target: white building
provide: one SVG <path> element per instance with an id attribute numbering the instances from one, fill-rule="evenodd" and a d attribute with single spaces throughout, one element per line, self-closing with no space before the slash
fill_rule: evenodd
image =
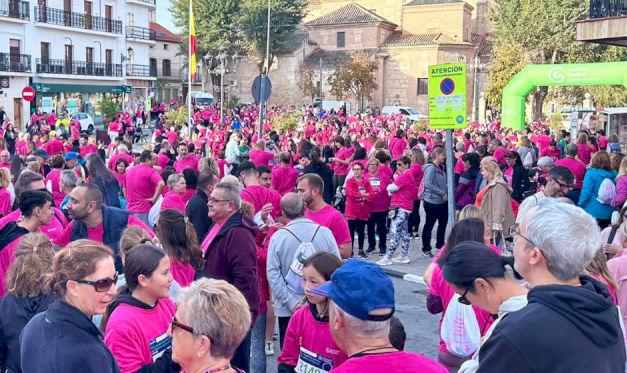
<path id="1" fill-rule="evenodd" d="M 156 8 L 156 0 L 128 0 L 124 1 L 106 0 L 91 1 L 75 0 L 32 0 L 28 1 L 0 0 L 0 82 L 8 82 L 9 87 L 0 86 L 0 103 L 18 128 L 24 128 L 31 112 L 37 109 L 48 111 L 52 110 L 85 111 L 93 115 L 96 111 L 96 102 L 106 94 L 114 95 L 125 107 L 133 110 L 142 104 L 149 88 L 156 79 L 156 66 L 151 67 L 148 53 L 150 46 L 156 44 L 156 34 L 149 29 L 149 12 Z M 29 84 L 36 90 L 36 98 L 31 104 L 21 99 L 21 90 Z"/>
<path id="2" fill-rule="evenodd" d="M 169 103 L 173 99 L 178 101 L 182 101 L 182 80 L 183 66 L 185 62 L 182 55 L 179 55 L 181 47 L 181 38 L 156 22 L 156 12 L 153 12 L 150 25 L 150 29 L 156 33 L 156 45 L 150 48 L 149 56 L 151 65 L 157 65 L 157 81 L 155 85 L 155 94 L 152 100 Z"/>

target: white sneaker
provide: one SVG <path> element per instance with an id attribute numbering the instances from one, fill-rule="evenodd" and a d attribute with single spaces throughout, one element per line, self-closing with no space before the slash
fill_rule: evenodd
<path id="1" fill-rule="evenodd" d="M 265 350 L 265 355 L 268 356 L 272 356 L 274 355 L 273 342 L 271 341 L 266 341 Z"/>
<path id="2" fill-rule="evenodd" d="M 384 256 L 384 257 L 375 263 L 380 266 L 385 266 L 392 265 L 393 263 L 393 261 L 388 256 Z"/>
<path id="3" fill-rule="evenodd" d="M 400 255 L 397 257 L 392 259 L 393 264 L 394 263 L 401 264 L 406 264 L 410 263 L 410 259 L 405 255 Z"/>

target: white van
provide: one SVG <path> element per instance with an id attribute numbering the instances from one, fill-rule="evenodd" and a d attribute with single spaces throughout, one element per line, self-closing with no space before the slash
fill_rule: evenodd
<path id="1" fill-rule="evenodd" d="M 422 119 L 429 119 L 428 115 L 424 115 L 417 110 L 413 108 L 404 106 L 385 106 L 380 113 L 389 115 L 394 114 L 398 114 L 398 113 L 402 114 L 405 119 L 409 119 L 411 122 L 416 121 Z"/>
<path id="2" fill-rule="evenodd" d="M 350 104 L 349 102 L 337 101 L 322 101 L 317 100 L 308 107 L 310 109 L 317 108 L 325 111 L 329 111 L 332 109 L 334 109 L 336 113 L 344 106 L 346 106 L 346 109 L 347 113 L 350 113 Z"/>

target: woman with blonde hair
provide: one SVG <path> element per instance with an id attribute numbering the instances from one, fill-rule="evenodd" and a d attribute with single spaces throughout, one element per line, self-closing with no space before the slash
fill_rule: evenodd
<path id="1" fill-rule="evenodd" d="M 612 274 L 610 272 L 607 265 L 607 259 L 602 248 L 596 252 L 596 253 L 592 260 L 588 265 L 585 272 L 592 277 L 598 281 L 604 284 L 608 289 L 612 298 L 616 304 L 618 304 L 617 297 L 618 285 Z"/>
<path id="2" fill-rule="evenodd" d="M 4 372 L 21 372 L 20 351 L 19 337 L 26 324 L 36 315 L 47 310 L 49 305 L 58 298 L 43 287 L 46 276 L 50 273 L 55 252 L 49 239 L 43 234 L 30 233 L 25 236 L 19 244 L 15 252 L 15 260 L 9 268 L 6 289 L 8 294 L 0 299 L 0 350 L 5 352 L 0 356 L 0 362 Z"/>
<path id="3" fill-rule="evenodd" d="M 481 208 L 485 218 L 486 227 L 493 243 L 497 246 L 501 239 L 509 237 L 509 227 L 515 223 L 515 218 L 511 201 L 512 189 L 504 178 L 501 170 L 496 162 L 491 161 L 481 164 L 482 177 L 487 181 L 487 186 L 477 194 L 475 205 Z"/>
<path id="4" fill-rule="evenodd" d="M 612 133 L 608 138 L 608 141 L 606 149 L 607 149 L 608 153 L 621 153 L 621 149 L 620 142 L 618 135 L 616 133 Z"/>
<path id="5" fill-rule="evenodd" d="M 6 168 L 0 168 L 0 217 L 3 217 L 11 213 L 13 204 L 11 194 L 8 188 L 11 184 L 11 176 L 9 170 Z"/>
<path id="6" fill-rule="evenodd" d="M 596 150 L 589 145 L 589 140 L 588 135 L 584 132 L 582 132 L 578 135 L 576 143 L 579 150 L 578 155 L 579 160 L 581 160 L 586 166 L 590 163 L 592 155 Z"/>

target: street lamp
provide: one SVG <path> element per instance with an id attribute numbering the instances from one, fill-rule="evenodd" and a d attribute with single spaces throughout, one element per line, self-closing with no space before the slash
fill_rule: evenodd
<path id="1" fill-rule="evenodd" d="M 220 75 L 220 86 L 210 84 L 210 87 L 215 91 L 220 91 L 220 122 L 222 125 L 223 121 L 224 91 L 227 91 L 236 86 L 224 85 L 224 75 L 230 72 L 235 73 L 243 57 L 236 52 L 233 56 L 228 55 L 228 50 L 225 45 L 220 46 L 218 56 L 213 56 L 209 51 L 204 57 L 205 63 L 207 66 L 208 74 L 215 75 Z M 213 70 L 210 68 L 215 60 L 216 66 Z M 227 70 L 227 68 L 231 62 L 231 68 Z"/>
<path id="2" fill-rule="evenodd" d="M 477 77 L 479 70 L 482 70 L 488 67 L 489 65 L 485 63 L 481 63 L 479 57 L 479 47 L 478 44 L 475 48 L 475 57 L 474 62 L 468 65 L 469 68 L 474 69 L 473 90 L 472 118 L 473 122 L 477 122 L 477 109 L 476 111 L 477 102 L 476 98 L 477 94 Z"/>

